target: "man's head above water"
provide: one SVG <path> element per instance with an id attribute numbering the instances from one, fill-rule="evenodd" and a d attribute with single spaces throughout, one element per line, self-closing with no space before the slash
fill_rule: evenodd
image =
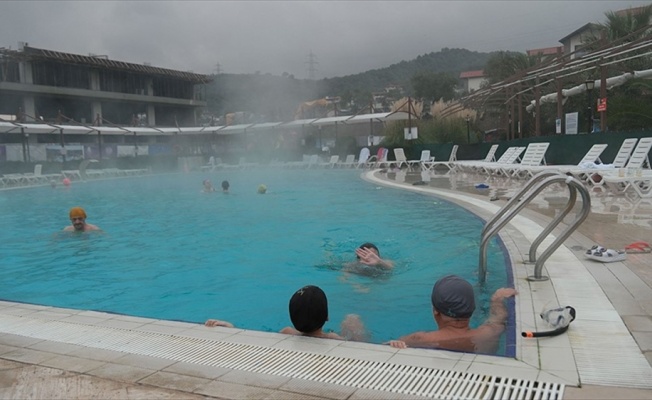
<path id="1" fill-rule="evenodd" d="M 86 213 L 84 209 L 80 207 L 72 207 L 69 212 L 69 217 L 73 226 L 75 230 L 80 231 L 84 230 L 85 221 L 87 217 Z"/>

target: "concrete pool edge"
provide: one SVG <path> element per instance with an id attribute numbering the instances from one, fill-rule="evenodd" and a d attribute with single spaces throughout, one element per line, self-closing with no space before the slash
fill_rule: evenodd
<path id="1" fill-rule="evenodd" d="M 517 331 L 545 329 L 537 315 L 543 308 L 559 305 L 573 305 L 578 311 L 578 317 L 567 333 L 553 338 L 535 339 L 524 339 L 517 335 L 517 359 L 530 366 L 538 365 L 543 373 L 560 377 L 568 381 L 572 380 L 573 373 L 568 366 L 572 365 L 577 378 L 576 383 L 567 383 L 574 386 L 585 384 L 635 387 L 648 389 L 652 388 L 652 384 L 647 377 L 652 375 L 652 368 L 612 304 L 588 268 L 605 268 L 603 263 L 588 263 L 567 247 L 566 243 L 553 253 L 544 266 L 543 274 L 551 278 L 546 282 L 529 282 L 525 278 L 533 273 L 533 265 L 525 265 L 530 244 L 543 228 L 540 224 L 525 216 L 528 212 L 522 212 L 499 234 L 509 251 L 512 262 L 514 278 L 519 295 L 516 300 Z M 385 179 L 379 171 L 370 171 L 360 174 L 363 179 L 376 184 L 441 197 L 465 208 L 486 220 L 501 207 L 483 198 L 450 190 L 408 184 Z M 543 251 L 555 238 L 551 234 L 539 247 Z M 574 236 L 581 236 L 575 232 L 567 242 L 578 243 Z"/>

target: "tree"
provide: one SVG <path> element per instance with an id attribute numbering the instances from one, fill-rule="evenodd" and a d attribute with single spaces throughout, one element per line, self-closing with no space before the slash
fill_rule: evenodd
<path id="1" fill-rule="evenodd" d="M 650 33 L 650 29 L 642 29 L 650 24 L 650 20 L 652 16 L 652 4 L 644 7 L 626 10 L 625 12 L 615 12 L 609 11 L 605 13 L 607 20 L 599 25 L 605 30 L 607 41 L 613 41 L 630 35 L 635 32 L 640 31 L 635 38 L 631 38 L 631 40 L 645 36 Z"/>
<path id="2" fill-rule="evenodd" d="M 430 104 L 431 104 L 440 99 L 447 101 L 453 99 L 455 92 L 455 87 L 457 83 L 457 79 L 448 73 L 421 72 L 414 75 L 411 79 L 411 83 L 414 91 L 415 97 L 422 99 Z"/>
<path id="3" fill-rule="evenodd" d="M 524 70 L 536 64 L 536 60 L 534 57 L 530 57 L 523 53 L 513 52 L 502 51 L 492 54 L 489 58 L 483 70 L 489 84 L 500 82 L 514 75 L 520 71 Z"/>

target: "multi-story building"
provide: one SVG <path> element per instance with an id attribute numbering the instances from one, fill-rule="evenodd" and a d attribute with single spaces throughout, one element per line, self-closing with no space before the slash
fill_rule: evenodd
<path id="1" fill-rule="evenodd" d="M 205 75 L 113 60 L 103 55 L 80 55 L 29 47 L 27 43 L 20 43 L 17 50 L 0 48 L 0 115 L 14 115 L 23 122 L 39 121 L 64 123 L 71 120 L 88 125 L 99 124 L 166 126 L 196 126 L 199 109 L 207 105 L 203 98 L 203 84 L 210 82 L 211 78 Z"/>

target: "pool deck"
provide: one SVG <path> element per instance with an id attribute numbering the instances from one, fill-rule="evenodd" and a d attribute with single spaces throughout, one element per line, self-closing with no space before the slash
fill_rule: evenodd
<path id="1" fill-rule="evenodd" d="M 508 378 L 513 385 L 531 385 L 534 381 L 561 390 L 564 399 L 597 398 L 652 399 L 652 254 L 628 254 L 626 261 L 604 264 L 584 259 L 583 252 L 596 243 L 612 249 L 652 237 L 652 214 L 650 204 L 594 193 L 593 212 L 580 228 L 547 260 L 542 273 L 551 279 L 541 282 L 526 281 L 534 266 L 524 263 L 530 244 L 555 213 L 555 204 L 563 203 L 564 194 L 550 190 L 520 214 L 500 234 L 509 251 L 514 271 L 515 285 L 519 291 L 515 308 L 518 331 L 544 329 L 537 314 L 545 307 L 570 304 L 577 309 L 577 317 L 566 334 L 551 338 L 533 339 L 517 338 L 516 359 L 421 349 L 396 350 L 388 346 L 302 337 L 226 328 L 210 328 L 193 324 L 7 302 L 0 302 L 0 398 L 114 398 L 327 399 L 414 399 L 452 396 L 450 392 L 418 392 L 412 376 L 434 374 L 423 379 L 427 383 L 463 386 L 473 379 Z M 409 190 L 442 197 L 466 208 L 487 220 L 523 182 L 494 180 L 488 183 L 492 192 L 475 190 L 473 184 L 487 178 L 465 174 L 434 175 L 428 185 L 413 186 L 420 173 L 403 174 L 366 172 L 364 178 L 381 187 Z M 539 248 L 544 249 L 553 239 L 547 239 Z"/>

